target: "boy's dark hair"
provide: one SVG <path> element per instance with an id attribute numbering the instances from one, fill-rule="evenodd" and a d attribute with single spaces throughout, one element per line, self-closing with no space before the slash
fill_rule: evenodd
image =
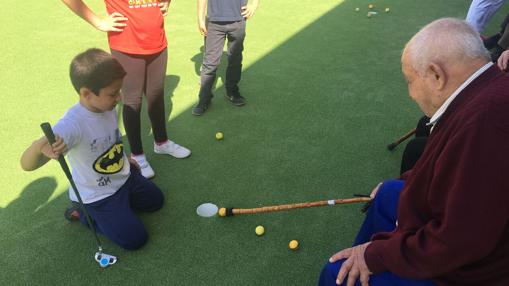
<path id="1" fill-rule="evenodd" d="M 108 53 L 100 49 L 95 48 L 91 48 L 77 55 L 72 61 L 70 67 L 70 79 L 75 89 L 79 94 L 81 88 L 84 87 L 90 89 L 95 95 L 99 95 L 99 90 L 109 85 L 116 80 L 121 79 L 127 74 L 118 61 L 115 59 Z"/>

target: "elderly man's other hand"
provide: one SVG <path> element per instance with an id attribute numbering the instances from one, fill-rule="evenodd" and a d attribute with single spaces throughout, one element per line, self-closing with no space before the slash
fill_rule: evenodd
<path id="1" fill-rule="evenodd" d="M 371 242 L 366 243 L 362 244 L 351 248 L 345 249 L 333 255 L 329 260 L 329 262 L 333 263 L 341 259 L 346 259 L 343 263 L 339 271 L 337 279 L 336 284 L 340 285 L 348 275 L 347 286 L 353 286 L 358 278 L 363 286 L 369 286 L 369 277 L 372 273 L 368 268 L 365 261 L 364 256 L 365 251 L 368 246 Z"/>
<path id="2" fill-rule="evenodd" d="M 498 59 L 497 64 L 499 68 L 503 71 L 507 71 L 509 58 L 509 50 L 507 50 L 503 52 Z"/>

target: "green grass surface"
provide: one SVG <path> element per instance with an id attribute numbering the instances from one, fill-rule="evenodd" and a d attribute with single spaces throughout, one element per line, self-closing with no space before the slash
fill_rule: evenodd
<path id="1" fill-rule="evenodd" d="M 324 262 L 332 253 L 350 245 L 362 220 L 358 205 L 353 205 L 244 216 L 226 219 L 197 217 L 194 209 L 201 203 L 210 201 L 222 206 L 246 207 L 347 197 L 355 193 L 368 193 L 381 179 L 397 176 L 402 147 L 392 153 L 385 149 L 386 145 L 412 128 L 420 116 L 419 108 L 408 98 L 405 84 L 400 72 L 400 55 L 403 45 L 419 28 L 434 19 L 445 16 L 465 17 L 469 0 L 396 0 L 374 1 L 379 14 L 371 19 L 366 18 L 368 1 L 350 0 L 262 1 L 256 15 L 248 24 L 241 89 L 249 103 L 241 108 L 233 107 L 223 97 L 224 64 L 221 68 L 212 108 L 201 118 L 192 117 L 190 109 L 197 99 L 202 39 L 196 30 L 195 1 L 174 0 L 166 19 L 169 53 L 167 88 L 168 131 L 172 139 L 194 151 L 189 159 L 179 160 L 153 154 L 150 128 L 144 116 L 143 135 L 148 157 L 157 174 L 154 180 L 164 191 L 167 205 L 155 214 L 140 214 L 150 234 L 149 243 L 139 251 L 124 251 L 103 237 L 106 250 L 120 257 L 116 266 L 101 270 L 93 260 L 94 241 L 88 230 L 78 223 L 69 223 L 61 216 L 68 202 L 68 184 L 57 163 L 53 162 L 34 172 L 22 172 L 18 162 L 20 154 L 36 138 L 42 135 L 38 124 L 44 121 L 55 123 L 77 99 L 68 78 L 68 64 L 74 55 L 90 47 L 107 48 L 106 36 L 76 17 L 59 1 L 11 1 L 8 8 L 0 10 L 2 45 L 0 78 L 2 159 L 0 202 L 0 250 L 0 285 L 270 285 L 314 285 Z M 290 251 L 286 246 L 291 239 L 299 239 L 300 251 Z M 104 11 L 102 0 L 89 0 L 89 4 L 97 11 Z M 265 226 L 266 234 L 258 238 L 253 231 L 259 223 Z M 503 16 L 500 12 L 487 30 L 492 34 Z M 215 131 L 222 131 L 226 137 L 220 143 L 214 139 Z M 391 7 L 391 13 L 382 13 L 384 7 Z"/>

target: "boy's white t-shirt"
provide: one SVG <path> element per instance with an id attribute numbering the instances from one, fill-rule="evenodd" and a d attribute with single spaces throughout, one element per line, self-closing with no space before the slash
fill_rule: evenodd
<path id="1" fill-rule="evenodd" d="M 118 126 L 116 109 L 98 114 L 90 111 L 79 103 L 69 109 L 53 128 L 55 134 L 61 137 L 67 146 L 67 157 L 71 166 L 73 178 L 84 203 L 91 203 L 113 195 L 127 180 L 130 174 L 130 166 L 124 151 Z M 79 201 L 70 186 L 69 195 L 71 200 Z"/>

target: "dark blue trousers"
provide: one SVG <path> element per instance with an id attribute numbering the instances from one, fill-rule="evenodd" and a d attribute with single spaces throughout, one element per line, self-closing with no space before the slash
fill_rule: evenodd
<path id="1" fill-rule="evenodd" d="M 153 212 L 163 207 L 164 197 L 160 189 L 152 182 L 143 177 L 136 168 L 131 167 L 131 175 L 123 186 L 113 195 L 96 202 L 84 204 L 93 221 L 97 232 L 101 233 L 120 246 L 129 250 L 134 250 L 143 246 L 148 239 L 148 235 L 143 224 L 139 218 L 135 215 L 134 211 Z M 80 221 L 86 225 L 88 224 L 84 215 L 80 210 Z"/>
<path id="2" fill-rule="evenodd" d="M 382 184 L 376 196 L 368 210 L 366 217 L 354 241 L 354 246 L 370 241 L 372 235 L 379 232 L 390 231 L 394 230 L 396 226 L 397 214 L 397 209 L 400 193 L 404 185 L 404 181 L 398 180 L 388 180 Z M 370 276 L 369 281 L 369 286 L 434 286 L 434 282 L 427 280 L 417 280 L 401 278 L 389 272 L 384 272 Z M 319 286 L 329 286 L 336 285 L 336 281 L 339 270 L 342 264 L 345 260 L 341 260 L 334 263 L 327 263 L 320 274 Z M 360 286 L 360 282 L 358 280 L 355 285 Z M 346 279 L 342 285 L 346 285 Z"/>

